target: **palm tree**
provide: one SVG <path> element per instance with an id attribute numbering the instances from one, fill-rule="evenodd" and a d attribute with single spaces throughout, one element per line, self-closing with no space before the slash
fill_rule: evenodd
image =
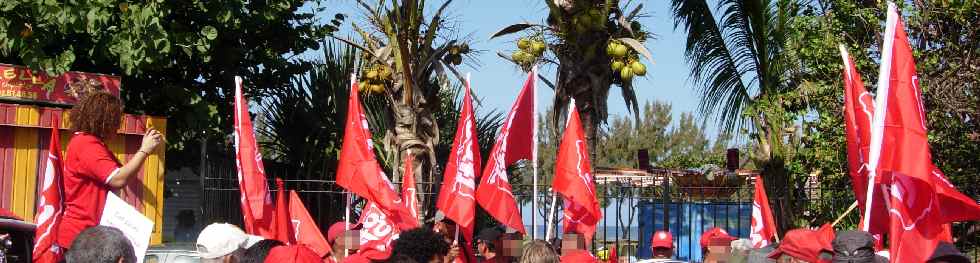
<path id="1" fill-rule="evenodd" d="M 649 53 L 642 44 L 653 35 L 643 30 L 637 20 L 642 4 L 637 5 L 629 11 L 630 0 L 622 6 L 620 0 L 545 0 L 550 11 L 545 24 L 519 23 L 508 26 L 491 36 L 493 38 L 522 31 L 526 35 L 517 41 L 518 50 L 509 56 L 497 53 L 502 57 L 513 62 L 526 71 L 536 64 L 551 64 L 557 66 L 556 85 L 539 76 L 556 91 L 553 103 L 553 123 L 560 123 L 565 113 L 569 99 L 574 98 L 581 116 L 588 141 L 594 149 L 598 128 L 608 117 L 608 94 L 613 85 L 620 86 L 628 109 L 638 118 L 638 105 L 632 82 L 633 76 L 645 76 L 646 68 L 640 60 L 640 54 L 652 61 Z"/>
<path id="2" fill-rule="evenodd" d="M 367 24 L 363 28 L 355 24 L 354 29 L 360 37 L 360 41 L 341 39 L 363 50 L 365 59 L 359 79 L 370 95 L 366 100 L 377 99 L 385 109 L 378 113 L 384 118 L 383 152 L 389 155 L 383 157 L 392 168 L 401 169 L 401 159 L 409 154 L 414 155 L 414 167 L 419 189 L 424 192 L 433 192 L 439 188 L 426 182 L 434 182 L 437 162 L 435 147 L 440 142 L 440 124 L 434 114 L 441 110 L 443 97 L 440 92 L 450 87 L 448 75 L 461 79 L 456 68 L 470 52 L 467 44 L 451 37 L 443 13 L 453 0 L 444 1 L 430 18 L 425 17 L 426 3 L 421 0 L 381 0 L 374 5 L 358 0 L 365 14 Z M 430 196 L 426 195 L 419 198 L 423 209 L 434 206 Z M 398 176 L 405 172 L 397 172 L 393 181 L 399 181 Z"/>
<path id="3" fill-rule="evenodd" d="M 682 27 L 687 33 L 685 55 L 691 66 L 690 75 L 694 81 L 701 96 L 699 113 L 703 116 L 713 116 L 727 133 L 734 134 L 735 129 L 751 128 L 750 137 L 758 148 L 754 160 L 764 176 L 768 193 L 774 197 L 781 230 L 788 229 L 793 222 L 793 193 L 789 190 L 801 182 L 794 182 L 785 164 L 793 155 L 794 121 L 787 107 L 790 103 L 785 100 L 789 94 L 799 91 L 801 85 L 793 81 L 793 75 L 796 71 L 793 54 L 787 47 L 791 18 L 799 12 L 798 4 L 792 0 L 671 0 L 675 27 Z M 713 11 L 710 2 L 718 7 Z"/>

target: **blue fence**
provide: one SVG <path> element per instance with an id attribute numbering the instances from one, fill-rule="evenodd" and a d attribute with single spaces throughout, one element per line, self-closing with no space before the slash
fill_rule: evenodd
<path id="1" fill-rule="evenodd" d="M 752 204 L 744 202 L 708 202 L 672 203 L 664 204 L 644 201 L 638 204 L 640 214 L 639 218 L 640 244 L 636 253 L 637 258 L 651 258 L 650 241 L 651 237 L 655 231 L 667 229 L 672 233 L 675 244 L 676 259 L 687 261 L 696 261 L 702 258 L 700 241 L 700 236 L 704 231 L 713 227 L 719 227 L 724 229 L 734 236 L 746 237 L 749 233 Z"/>

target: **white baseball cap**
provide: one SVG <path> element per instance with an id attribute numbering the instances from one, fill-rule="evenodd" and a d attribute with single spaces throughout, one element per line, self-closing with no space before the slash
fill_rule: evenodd
<path id="1" fill-rule="evenodd" d="M 249 235 L 245 234 L 241 229 L 234 225 L 226 223 L 214 223 L 204 228 L 200 233 L 196 243 L 197 251 L 200 257 L 206 259 L 211 259 L 221 257 L 229 254 L 239 249 L 244 249 L 262 239 L 261 237 Z"/>

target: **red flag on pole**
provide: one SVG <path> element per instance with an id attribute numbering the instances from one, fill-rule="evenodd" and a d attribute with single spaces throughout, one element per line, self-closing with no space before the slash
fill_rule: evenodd
<path id="1" fill-rule="evenodd" d="M 532 138 L 535 127 L 534 118 L 534 74 L 529 74 L 524 86 L 512 107 L 501 129 L 482 175 L 481 182 L 477 187 L 475 197 L 477 203 L 495 219 L 505 225 L 522 233 L 526 233 L 522 220 L 521 214 L 513 195 L 506 170 L 508 166 L 522 159 L 530 160 L 532 156 L 532 150 L 536 145 Z"/>
<path id="2" fill-rule="evenodd" d="M 402 183 L 402 199 L 410 215 L 414 218 L 418 219 L 418 211 L 419 207 L 417 195 L 416 183 L 414 178 L 413 165 L 413 155 L 409 154 L 404 161 L 404 171 Z"/>
<path id="3" fill-rule="evenodd" d="M 475 208 L 476 204 L 474 199 L 477 173 L 480 169 L 481 159 L 476 132 L 476 124 L 470 94 L 470 84 L 467 80 L 452 149 L 449 154 L 448 160 L 445 166 L 444 177 L 436 205 L 437 209 L 441 211 L 450 219 L 457 223 L 463 236 L 467 243 L 466 248 L 470 247 L 472 240 L 475 216 Z"/>
<path id="4" fill-rule="evenodd" d="M 586 243 L 591 243 L 598 222 L 602 215 L 596 194 L 594 180 L 590 164 L 590 156 L 578 112 L 575 106 L 575 101 L 573 98 L 569 103 L 569 115 L 557 156 L 553 184 L 554 190 L 563 197 L 565 206 L 563 224 L 564 233 L 576 232 L 584 236 Z"/>
<path id="5" fill-rule="evenodd" d="M 393 185 L 384 173 L 375 157 L 374 145 L 367 121 L 363 112 L 357 91 L 357 83 L 352 75 L 345 130 L 337 171 L 336 180 L 338 185 L 374 203 L 392 220 L 402 229 L 407 229 L 417 227 L 418 223 L 417 219 L 412 217 L 404 205 L 400 196 Z"/>
<path id="6" fill-rule="evenodd" d="M 755 178 L 755 191 L 751 221 L 750 238 L 753 248 L 761 248 L 767 246 L 776 235 L 775 221 L 770 208 L 767 194 L 765 191 L 764 182 L 761 176 L 756 175 Z"/>
<path id="7" fill-rule="evenodd" d="M 59 129 L 60 123 L 58 118 L 54 117 L 52 121 L 53 125 L 49 141 L 49 148 L 43 177 L 38 180 L 41 184 L 40 194 L 37 204 L 37 213 L 34 220 L 36 224 L 32 260 L 36 263 L 51 263 L 58 262 L 62 259 L 64 251 L 60 251 L 54 244 L 63 210 L 62 199 L 63 194 L 60 134 Z"/>
<path id="8" fill-rule="evenodd" d="M 262 157 L 255 139 L 254 132 L 248 109 L 248 102 L 242 93 L 242 78 L 235 76 L 234 131 L 236 154 L 237 173 L 239 184 L 241 200 L 241 206 L 246 233 L 258 235 L 271 239 L 275 238 L 271 225 L 273 211 L 263 166 Z"/>
<path id="9" fill-rule="evenodd" d="M 390 258 L 392 242 L 397 239 L 401 231 L 387 214 L 374 202 L 368 201 L 361 213 L 359 223 L 362 227 L 360 234 L 360 245 L 358 253 L 372 260 L 384 260 Z"/>
<path id="10" fill-rule="evenodd" d="M 845 90 L 844 95 L 844 106 L 845 130 L 847 141 L 848 163 L 849 173 L 860 211 L 865 211 L 864 207 L 867 197 L 869 169 L 868 165 L 871 136 L 871 124 L 874 112 L 873 98 L 864 87 L 861 76 L 856 69 L 845 47 L 839 46 L 844 64 L 843 74 Z M 869 221 L 873 221 L 866 230 L 879 238 L 887 232 L 888 216 L 884 201 L 885 195 L 882 190 L 873 188 L 872 193 L 873 198 Z"/>
<path id="11" fill-rule="evenodd" d="M 292 227 L 293 239 L 296 243 L 306 245 L 315 252 L 322 258 L 332 252 L 331 246 L 323 235 L 316 222 L 311 216 L 296 192 L 294 191 L 289 191 L 289 214 Z"/>
<path id="12" fill-rule="evenodd" d="M 296 243 L 292 231 L 292 227 L 291 218 L 289 214 L 289 207 L 286 198 L 283 181 L 277 177 L 276 180 L 277 190 L 275 212 L 275 239 L 290 245 Z"/>
<path id="13" fill-rule="evenodd" d="M 925 115 L 912 50 L 907 38 L 901 18 L 894 3 L 889 2 L 881 61 L 880 79 L 873 123 L 869 165 L 872 169 L 869 189 L 877 185 L 888 187 L 890 224 L 889 230 L 891 262 L 924 262 L 930 254 L 922 251 L 933 251 L 940 240 L 951 241 L 950 233 L 946 224 L 954 221 L 980 218 L 980 207 L 974 201 L 958 192 L 934 166 L 929 148 Z"/>

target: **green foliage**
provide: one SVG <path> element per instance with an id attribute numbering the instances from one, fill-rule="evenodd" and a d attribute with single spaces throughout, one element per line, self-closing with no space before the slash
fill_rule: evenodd
<path id="1" fill-rule="evenodd" d="M 0 63 L 21 64 L 53 74 L 71 70 L 122 75 L 122 96 L 128 112 L 168 117 L 168 148 L 183 153 L 168 155 L 168 165 L 198 164 L 197 150 L 202 140 L 210 141 L 210 150 L 226 153 L 230 146 L 225 141 L 231 127 L 231 109 L 233 76 L 240 75 L 245 79 L 246 94 L 260 102 L 269 88 L 287 86 L 296 74 L 303 74 L 312 67 L 312 63 L 289 58 L 293 55 L 319 48 L 321 39 L 334 31 L 344 17 L 339 15 L 332 21 L 318 21 L 313 12 L 325 12 L 321 7 L 312 11 L 300 11 L 301 6 L 316 2 L 304 0 L 247 1 L 233 0 L 201 1 L 143 1 L 138 3 L 118 0 L 61 2 L 57 1 L 8 0 L 0 2 Z"/>

